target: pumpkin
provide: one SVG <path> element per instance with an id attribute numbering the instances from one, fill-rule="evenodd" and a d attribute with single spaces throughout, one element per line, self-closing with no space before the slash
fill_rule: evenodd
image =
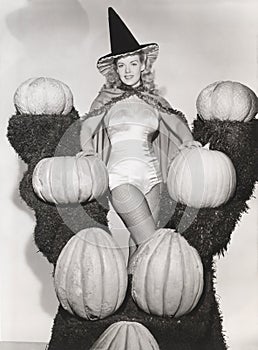
<path id="1" fill-rule="evenodd" d="M 73 98 L 72 93 L 69 87 L 61 81 L 51 78 L 41 77 L 36 78 L 31 78 L 22 83 L 17 89 L 14 95 L 14 104 L 17 110 L 21 114 L 26 114 L 39 115 L 43 114 L 48 115 L 64 115 L 69 114 L 73 107 Z"/>
<path id="2" fill-rule="evenodd" d="M 58 258 L 54 275 L 54 283 L 57 296 L 63 308 L 71 314 L 75 314 L 87 320 L 93 320 L 102 319 L 112 314 L 119 308 L 123 301 L 126 293 L 127 285 L 127 271 L 124 258 L 114 239 L 106 232 L 99 228 L 94 227 L 82 230 L 70 239 L 62 250 Z"/>
<path id="3" fill-rule="evenodd" d="M 155 339 L 148 329 L 144 326 L 137 322 L 121 321 L 115 323 L 108 327 L 91 348 L 91 350 L 118 350 L 116 349 L 125 350 L 159 350 L 159 347 Z"/>
<path id="4" fill-rule="evenodd" d="M 106 191 L 108 187 L 108 175 L 106 167 L 103 161 L 96 156 L 90 155 L 91 156 L 77 157 L 68 156 L 45 158 L 40 161 L 35 167 L 32 178 L 32 183 L 35 193 L 44 201 L 59 204 L 65 204 L 89 201 L 101 197 Z"/>
<path id="5" fill-rule="evenodd" d="M 178 233 L 171 229 L 159 229 L 153 235 L 151 239 L 138 248 L 137 252 L 132 257 L 129 269 L 132 274 L 132 296 L 137 305 L 147 313 L 159 316 L 179 317 L 188 313 L 196 306 L 201 296 L 203 289 L 203 268 L 201 260 L 196 250 Z"/>
<path id="6" fill-rule="evenodd" d="M 188 206 L 197 208 L 210 207 L 217 207 L 227 202 L 234 194 L 236 186 L 236 172 L 232 162 L 229 157 L 222 152 L 209 149 L 209 144 L 205 145 L 207 146 L 195 148 L 185 148 L 175 157 L 170 166 L 167 179 L 167 186 L 169 194 L 174 201 L 179 202 Z"/>
<path id="7" fill-rule="evenodd" d="M 197 111 L 201 118 L 208 120 L 213 119 L 241 121 L 246 122 L 254 118 L 258 111 L 258 103 L 256 94 L 248 87 L 238 82 L 226 81 L 218 81 L 209 85 L 202 90 L 199 95 L 196 103 Z"/>

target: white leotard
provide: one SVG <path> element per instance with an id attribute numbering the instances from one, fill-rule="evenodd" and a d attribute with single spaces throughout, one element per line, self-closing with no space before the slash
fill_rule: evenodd
<path id="1" fill-rule="evenodd" d="M 155 155 L 151 141 L 154 133 L 158 128 L 159 124 L 159 114 L 155 109 L 134 95 L 118 102 L 110 109 L 105 118 L 105 123 L 111 144 L 111 150 L 109 160 L 107 166 L 109 174 L 109 186 L 111 190 L 119 185 L 129 183 L 134 185 L 141 190 L 144 194 L 148 193 L 155 184 L 162 182 L 162 177 L 158 161 Z"/>

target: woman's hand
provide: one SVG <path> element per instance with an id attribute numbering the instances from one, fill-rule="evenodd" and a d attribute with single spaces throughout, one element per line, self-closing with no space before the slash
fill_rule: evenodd
<path id="1" fill-rule="evenodd" d="M 186 148 L 193 148 L 202 147 L 202 144 L 200 142 L 193 140 L 191 140 L 189 141 L 184 142 L 178 147 L 179 151 L 180 151 Z"/>
<path id="2" fill-rule="evenodd" d="M 96 151 L 95 153 L 93 149 L 88 149 L 90 150 L 85 150 L 81 151 L 76 154 L 76 158 L 80 158 L 88 156 L 96 156 Z"/>
<path id="3" fill-rule="evenodd" d="M 167 168 L 168 170 L 172 162 L 178 155 L 182 150 L 187 148 L 191 149 L 192 148 L 196 148 L 203 147 L 201 143 L 197 141 L 193 140 L 183 142 L 180 146 L 179 145 L 177 151 L 174 155 L 170 160 L 168 163 L 168 168 Z"/>

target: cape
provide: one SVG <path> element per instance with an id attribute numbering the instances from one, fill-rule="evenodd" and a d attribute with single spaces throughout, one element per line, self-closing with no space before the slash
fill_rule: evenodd
<path id="1" fill-rule="evenodd" d="M 194 142 L 193 137 L 183 113 L 172 108 L 168 102 L 161 96 L 146 89 L 141 86 L 137 88 L 124 87 L 122 88 L 107 88 L 104 86 L 96 97 L 91 106 L 89 113 L 85 114 L 82 118 L 80 139 L 82 151 L 88 151 L 92 142 L 91 137 L 93 140 L 94 153 L 95 151 L 107 165 L 111 146 L 104 121 L 104 118 L 112 106 L 117 102 L 135 95 L 158 111 L 160 118 L 159 128 L 156 137 L 153 141 L 153 146 L 155 154 L 160 163 L 160 167 L 164 183 L 166 184 L 168 168 L 173 158 L 178 154 L 180 146 L 185 143 Z"/>

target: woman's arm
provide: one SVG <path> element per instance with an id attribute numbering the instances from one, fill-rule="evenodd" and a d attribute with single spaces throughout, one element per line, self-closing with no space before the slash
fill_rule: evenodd
<path id="1" fill-rule="evenodd" d="M 81 125 L 80 140 L 82 152 L 78 153 L 77 156 L 83 156 L 96 154 L 95 153 L 93 145 L 93 138 L 92 140 L 93 133 L 91 128 L 90 125 L 89 126 L 86 119 L 85 121 L 83 121 Z"/>
<path id="2" fill-rule="evenodd" d="M 174 110 L 166 99 L 162 97 L 158 97 L 161 104 L 167 111 L 167 113 L 162 113 L 162 118 L 168 129 L 178 138 L 180 146 L 180 148 L 195 146 L 199 146 L 200 144 L 201 143 L 195 141 L 193 138 L 191 131 L 187 123 L 187 121 L 183 114 L 180 115 L 180 112 L 176 113 L 176 110 L 174 114 L 173 112 Z"/>
<path id="3" fill-rule="evenodd" d="M 98 115 L 94 115 L 94 111 L 99 110 L 104 106 L 104 101 L 102 92 L 100 92 L 94 100 L 91 105 L 89 113 L 85 115 L 85 119 L 81 121 L 81 125 L 80 140 L 82 151 L 79 155 L 86 155 L 87 151 L 90 154 L 95 154 L 94 148 L 93 145 L 93 136 L 98 128 L 100 124 L 103 117 L 103 112 Z"/>
<path id="4" fill-rule="evenodd" d="M 89 117 L 82 121 L 81 125 L 80 140 L 82 151 L 85 153 L 89 152 L 89 154 L 95 154 L 95 152 L 93 146 L 93 136 L 95 133 L 101 121 L 100 117 Z"/>
<path id="5" fill-rule="evenodd" d="M 162 118 L 169 131 L 177 138 L 178 142 L 178 149 L 180 150 L 186 147 L 200 147 L 202 146 L 200 142 L 194 140 L 193 136 L 190 129 L 188 125 L 179 115 L 166 113 L 162 113 Z"/>

